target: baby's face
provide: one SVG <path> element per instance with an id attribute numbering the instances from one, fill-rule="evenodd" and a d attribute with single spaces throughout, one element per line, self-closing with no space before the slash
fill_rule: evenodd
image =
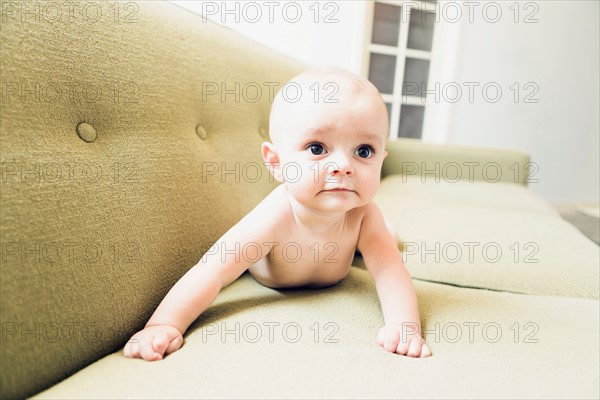
<path id="1" fill-rule="evenodd" d="M 278 117 L 278 130 L 274 146 L 279 156 L 281 179 L 285 183 L 290 194 L 301 204 L 310 208 L 325 211 L 347 211 L 353 208 L 363 206 L 372 200 L 379 186 L 381 166 L 386 155 L 385 144 L 389 128 L 387 112 L 378 94 L 366 90 L 359 94 L 355 94 L 341 89 L 334 97 L 339 103 L 314 102 L 313 92 L 308 91 L 298 103 L 287 104 L 279 109 L 283 114 Z"/>

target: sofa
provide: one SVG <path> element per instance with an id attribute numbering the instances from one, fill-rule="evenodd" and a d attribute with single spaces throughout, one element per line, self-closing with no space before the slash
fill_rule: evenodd
<path id="1" fill-rule="evenodd" d="M 273 91 L 308 67 L 171 3 L 161 2 L 28 2 L 2 0 L 1 44 L 1 281 L 1 398 L 10 398 L 492 398 L 599 398 L 599 249 L 530 189 L 535 169 L 527 154 L 514 150 L 428 144 L 409 139 L 390 140 L 376 202 L 393 225 L 417 294 L 424 333 L 434 355 L 424 360 L 384 352 L 375 339 L 383 319 L 374 285 L 358 254 L 347 278 L 330 288 L 276 290 L 259 285 L 247 272 L 223 290 L 213 305 L 189 327 L 180 350 L 155 363 L 123 357 L 126 340 L 143 327 L 169 289 L 190 269 L 219 237 L 265 197 L 276 185 L 261 161 L 260 144 L 269 138 L 269 112 Z"/>

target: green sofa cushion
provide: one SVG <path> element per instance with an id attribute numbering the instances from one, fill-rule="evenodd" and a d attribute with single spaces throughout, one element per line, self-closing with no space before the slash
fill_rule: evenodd
<path id="1" fill-rule="evenodd" d="M 431 281 L 463 286 L 523 293 L 599 299 L 600 286 L 600 251 L 597 245 L 564 220 L 545 202 L 523 186 L 510 183 L 464 182 L 437 182 L 412 176 L 391 175 L 383 180 L 376 201 L 389 221 L 394 225 L 403 250 L 404 261 L 412 277 Z"/>
<path id="2" fill-rule="evenodd" d="M 427 359 L 413 359 L 385 352 L 375 340 L 383 319 L 374 284 L 366 270 L 352 268 L 349 277 L 334 287 L 317 290 L 273 290 L 260 285 L 247 273 L 220 293 L 214 305 L 189 328 L 182 348 L 159 362 L 149 362 L 125 357 L 118 351 L 85 368 L 66 380 L 34 397 L 44 399 L 95 398 L 391 398 L 598 398 L 598 364 L 599 302 L 590 300 L 513 294 L 461 288 L 414 280 L 427 341 L 432 346 L 433 356 Z"/>

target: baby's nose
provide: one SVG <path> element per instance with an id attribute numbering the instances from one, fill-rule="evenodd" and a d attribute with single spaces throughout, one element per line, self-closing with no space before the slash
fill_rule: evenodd
<path id="1" fill-rule="evenodd" d="M 341 174 L 342 175 L 354 175 L 354 170 L 350 161 L 347 157 L 341 157 L 336 157 L 334 160 L 327 164 L 327 172 L 331 175 Z"/>

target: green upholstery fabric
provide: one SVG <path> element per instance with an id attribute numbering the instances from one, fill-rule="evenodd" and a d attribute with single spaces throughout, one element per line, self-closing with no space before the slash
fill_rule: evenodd
<path id="1" fill-rule="evenodd" d="M 526 185 L 530 182 L 536 182 L 537 165 L 530 162 L 529 156 L 525 153 L 513 150 L 483 148 L 452 145 L 443 145 L 424 143 L 417 139 L 402 138 L 388 143 L 387 150 L 389 155 L 383 167 L 382 177 L 396 174 L 417 177 L 423 181 L 450 182 L 466 181 L 471 182 L 475 181 L 516 183 Z"/>
<path id="2" fill-rule="evenodd" d="M 350 275 L 337 286 L 317 291 L 296 290 L 278 291 L 263 287 L 246 274 L 220 294 L 215 304 L 191 327 L 181 350 L 156 363 L 128 359 L 117 351 L 35 397 L 42 399 L 151 398 L 458 398 L 598 398 L 598 346 L 599 302 L 591 300 L 522 295 L 460 288 L 415 280 L 422 322 L 434 355 L 423 361 L 386 353 L 375 340 L 383 319 L 373 281 L 367 272 L 353 267 Z"/>
<path id="3" fill-rule="evenodd" d="M 0 211 L 2 254 L 0 289 L 2 330 L 0 398 L 37 398 L 264 397 L 527 397 L 598 398 L 598 300 L 526 295 L 463 288 L 414 280 L 426 330 L 441 326 L 438 340 L 427 334 L 435 356 L 422 361 L 385 353 L 374 340 L 383 320 L 373 284 L 366 271 L 354 267 L 349 277 L 333 288 L 311 291 L 277 291 L 260 286 L 247 274 L 222 292 L 216 303 L 191 326 L 181 350 L 154 364 L 125 358 L 121 351 L 129 336 L 142 328 L 172 285 L 199 260 L 204 250 L 275 187 L 261 161 L 259 148 L 268 133 L 269 87 L 280 84 L 307 67 L 167 2 L 92 2 L 85 19 L 77 6 L 73 20 L 66 14 L 56 22 L 48 21 L 42 2 L 2 1 L 1 60 L 0 160 L 2 164 Z M 403 141 L 390 144 L 384 174 L 411 173 L 402 162 L 482 160 L 498 163 L 505 169 L 527 160 L 527 155 L 430 146 Z M 304 333 L 296 343 L 283 340 L 279 329 L 272 344 L 265 338 L 253 344 L 253 322 L 264 328 L 268 324 L 297 323 Z M 205 341 L 202 334 L 224 322 L 232 330 L 237 322 L 248 328 L 239 343 L 213 335 Z M 516 200 L 514 206 L 540 219 L 552 216 L 546 204 Z M 459 190 L 436 194 L 469 205 L 470 197 Z M 489 323 L 497 323 L 503 334 L 494 344 L 494 324 L 483 338 L 480 328 Z M 229 90 L 240 84 L 239 102 L 232 93 L 221 98 L 222 82 Z M 471 322 L 479 323 L 472 344 L 466 336 Z M 452 344 L 456 323 L 462 328 L 461 339 Z M 252 90 L 260 86 L 263 95 L 256 102 Z M 336 344 L 324 341 L 336 329 Z M 92 21 L 96 5 L 101 11 L 99 21 Z M 428 231 L 443 230 L 433 220 Z M 294 338 L 294 326 L 286 332 Z"/>
<path id="4" fill-rule="evenodd" d="M 404 261 L 412 277 L 441 283 L 522 293 L 598 299 L 600 290 L 600 252 L 598 246 L 570 224 L 562 219 L 553 209 L 523 186 L 508 183 L 468 182 L 422 181 L 418 177 L 393 175 L 384 179 L 375 200 L 396 230 L 398 240 L 402 243 Z"/>

